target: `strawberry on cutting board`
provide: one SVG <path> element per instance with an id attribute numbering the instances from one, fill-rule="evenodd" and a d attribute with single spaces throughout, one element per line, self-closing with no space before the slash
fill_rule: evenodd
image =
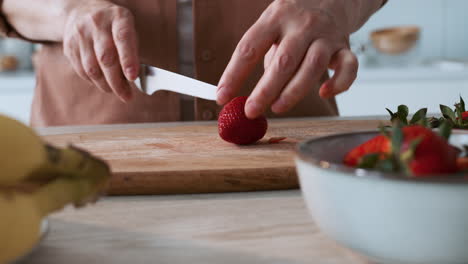
<path id="1" fill-rule="evenodd" d="M 241 96 L 235 98 L 225 105 L 221 111 L 218 118 L 218 131 L 221 138 L 228 142 L 240 145 L 252 144 L 263 138 L 266 133 L 268 126 L 265 116 L 262 116 L 252 120 L 246 117 L 244 108 L 247 100 L 247 96 Z"/>

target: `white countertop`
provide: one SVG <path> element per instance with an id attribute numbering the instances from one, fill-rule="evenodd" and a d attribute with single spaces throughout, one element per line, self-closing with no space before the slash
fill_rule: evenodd
<path id="1" fill-rule="evenodd" d="M 432 66 L 428 65 L 396 67 L 360 67 L 356 81 L 357 85 L 360 82 L 381 82 L 396 81 L 400 82 L 411 81 L 428 81 L 433 80 L 437 81 L 454 80 L 468 80 L 468 66 L 465 66 L 447 63 Z"/>
<path id="2" fill-rule="evenodd" d="M 31 71 L 27 72 L 17 72 L 12 73 L 6 72 L 0 73 L 0 95 L 7 93 L 33 93 L 36 81 L 35 73 Z"/>

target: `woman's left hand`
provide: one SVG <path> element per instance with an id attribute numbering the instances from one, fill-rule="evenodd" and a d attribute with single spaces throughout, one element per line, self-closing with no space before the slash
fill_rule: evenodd
<path id="1" fill-rule="evenodd" d="M 359 21 L 349 16 L 358 9 L 352 5 L 357 1 L 341 0 L 276 0 L 267 8 L 258 20 L 245 34 L 238 45 L 219 83 L 218 94 L 218 104 L 225 104 L 234 97 L 260 60 L 264 57 L 264 64 L 265 72 L 253 90 L 246 104 L 245 111 L 248 118 L 255 118 L 264 113 L 270 105 L 273 112 L 278 113 L 286 112 L 301 100 L 319 81 L 328 68 L 334 69 L 334 75 L 321 86 L 319 92 L 321 97 L 328 98 L 347 90 L 355 80 L 358 68 L 358 62 L 355 55 L 349 50 L 349 34 L 358 27 Z"/>

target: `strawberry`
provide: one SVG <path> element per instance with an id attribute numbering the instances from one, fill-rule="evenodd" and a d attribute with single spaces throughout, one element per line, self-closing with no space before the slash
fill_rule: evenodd
<path id="1" fill-rule="evenodd" d="M 363 157 L 370 154 L 374 154 L 389 153 L 391 146 L 389 138 L 383 135 L 379 135 L 375 137 L 354 148 L 346 155 L 344 159 L 344 163 L 349 166 L 353 166 L 354 167 L 361 163 Z"/>
<path id="2" fill-rule="evenodd" d="M 457 160 L 457 166 L 459 171 L 468 171 L 468 157 L 459 157 Z"/>
<path id="3" fill-rule="evenodd" d="M 410 152 L 407 162 L 408 167 L 412 175 L 417 176 L 422 176 L 430 174 L 449 173 L 453 173 L 457 171 L 457 157 L 458 153 L 456 149 L 447 142 L 447 140 L 440 136 L 430 129 L 419 125 L 402 127 L 404 137 L 401 149 L 401 153 Z M 411 149 L 411 142 L 415 142 L 415 140 L 420 141 L 412 151 Z"/>
<path id="4" fill-rule="evenodd" d="M 380 135 L 375 137 L 351 150 L 345 157 L 344 164 L 355 167 L 372 168 L 390 172 L 400 172 L 417 177 L 422 177 L 429 175 L 447 173 L 454 173 L 458 171 L 457 162 L 458 150 L 449 144 L 447 139 L 428 128 L 420 125 L 410 125 L 402 128 L 397 125 L 395 125 L 391 134 L 391 138 L 387 135 Z M 448 138 L 451 127 L 441 127 L 441 133 Z"/>
<path id="5" fill-rule="evenodd" d="M 240 145 L 252 144 L 263 138 L 266 133 L 268 125 L 266 118 L 262 116 L 252 120 L 248 119 L 245 114 L 245 110 L 244 110 L 247 97 L 243 96 L 235 98 L 225 105 L 221 111 L 218 118 L 218 131 L 221 138 L 228 142 Z"/>
<path id="6" fill-rule="evenodd" d="M 468 111 L 465 111 L 461 113 L 462 119 L 464 120 L 468 120 Z"/>

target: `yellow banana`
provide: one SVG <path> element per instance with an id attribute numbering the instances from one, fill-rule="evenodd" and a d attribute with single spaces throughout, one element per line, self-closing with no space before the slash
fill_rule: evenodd
<path id="1" fill-rule="evenodd" d="M 2 171 L 0 178 L 0 263 L 7 263 L 14 260 L 28 251 L 37 243 L 40 235 L 40 225 L 45 216 L 70 204 L 77 206 L 82 206 L 89 202 L 94 202 L 104 190 L 110 176 L 110 170 L 106 163 L 81 150 L 70 146 L 66 148 L 56 148 L 45 144 L 30 128 L 4 116 L 0 116 L 0 167 Z"/>
<path id="2" fill-rule="evenodd" d="M 42 139 L 29 127 L 13 119 L 0 115 L 0 167 L 2 171 L 0 178 L 0 186 L 14 186 L 17 182 L 24 181 L 48 180 L 54 177 L 58 174 L 61 175 L 65 174 L 76 175 L 77 170 L 81 170 L 82 163 L 88 154 L 73 147 L 69 147 L 65 149 L 59 149 L 44 143 Z"/>

